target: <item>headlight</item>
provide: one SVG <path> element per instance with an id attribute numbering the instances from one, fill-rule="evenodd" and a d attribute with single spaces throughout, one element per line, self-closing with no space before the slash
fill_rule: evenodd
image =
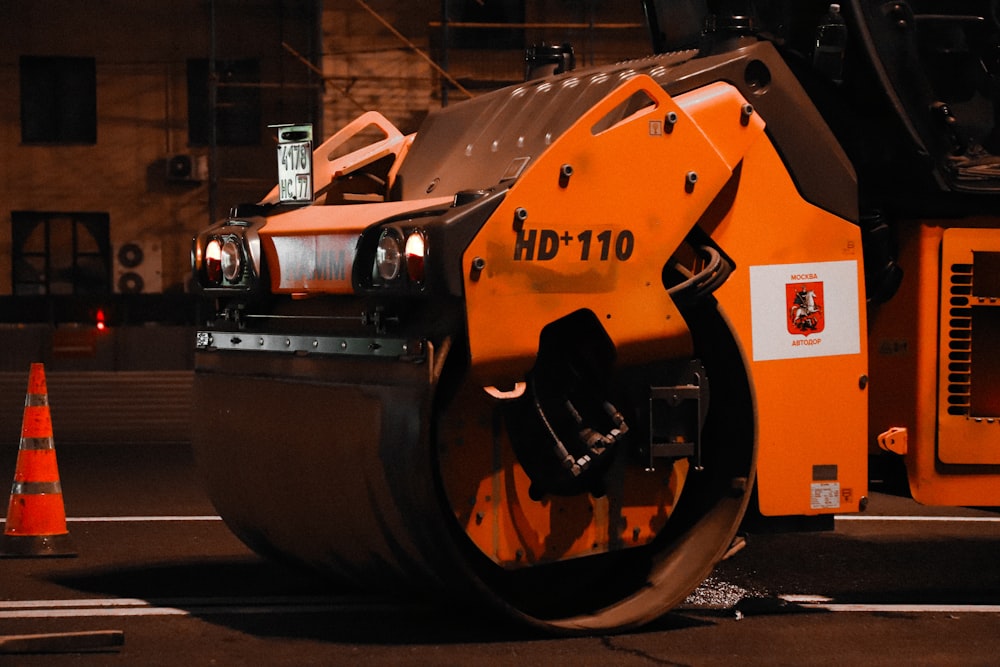
<path id="1" fill-rule="evenodd" d="M 239 243 L 236 238 L 230 238 L 222 244 L 221 251 L 221 272 L 225 279 L 230 282 L 236 282 L 240 277 L 243 269 L 242 262 L 242 255 Z"/>
<path id="2" fill-rule="evenodd" d="M 214 285 L 221 283 L 223 273 L 222 266 L 222 245 L 218 239 L 213 238 L 207 243 L 205 251 L 205 276 L 208 282 Z"/>
<path id="3" fill-rule="evenodd" d="M 407 272 L 410 280 L 417 282 L 423 282 L 425 274 L 425 250 L 426 246 L 424 237 L 422 232 L 418 231 L 414 231 L 407 236 L 405 247 L 405 253 Z"/>
<path id="4" fill-rule="evenodd" d="M 394 221 L 365 229 L 358 242 L 357 259 L 353 270 L 355 286 L 362 290 L 373 289 L 392 294 L 422 294 L 428 292 L 435 280 L 435 267 L 430 264 L 433 241 L 426 228 L 415 226 L 424 221 Z"/>
<path id="5" fill-rule="evenodd" d="M 222 223 L 218 223 L 203 231 L 193 239 L 191 258 L 193 275 L 197 288 L 210 296 L 254 296 L 263 289 L 266 278 L 262 273 L 263 269 L 258 231 L 266 222 L 262 219 L 250 221 L 230 219 Z"/>
<path id="6" fill-rule="evenodd" d="M 384 229 L 381 234 L 376 251 L 376 257 L 375 266 L 378 276 L 385 281 L 393 281 L 400 275 L 402 267 L 402 254 L 399 240 L 393 231 L 389 229 Z"/>

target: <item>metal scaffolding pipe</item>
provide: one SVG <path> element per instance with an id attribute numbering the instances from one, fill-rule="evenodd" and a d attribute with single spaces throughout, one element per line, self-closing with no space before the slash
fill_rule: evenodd
<path id="1" fill-rule="evenodd" d="M 427 63 L 457 89 L 471 99 L 474 95 L 464 87 L 444 69 L 437 64 L 433 59 L 374 10 L 363 0 L 356 0 L 357 4 L 363 8 L 387 29 L 391 32 Z"/>

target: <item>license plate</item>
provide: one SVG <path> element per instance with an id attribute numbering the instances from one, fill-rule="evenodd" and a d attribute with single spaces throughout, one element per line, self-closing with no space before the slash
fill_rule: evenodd
<path id="1" fill-rule="evenodd" d="M 279 202 L 311 202 L 313 198 L 312 149 L 312 125 L 289 125 L 279 127 L 278 132 L 277 161 L 278 166 Z"/>

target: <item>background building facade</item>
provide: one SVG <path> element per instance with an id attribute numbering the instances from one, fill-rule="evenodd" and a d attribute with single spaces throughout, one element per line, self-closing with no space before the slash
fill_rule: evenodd
<path id="1" fill-rule="evenodd" d="M 123 0 L 0 2 L 0 140 L 0 347 L 0 420 L 16 443 L 26 370 L 32 361 L 47 364 L 60 440 L 89 440 L 102 437 L 184 439 L 189 419 L 193 334 L 202 307 L 189 287 L 191 238 L 235 204 L 259 201 L 272 187 L 277 177 L 274 123 L 312 123 L 317 142 L 365 111 L 378 110 L 405 133 L 414 132 L 431 110 L 525 79 L 525 49 L 534 44 L 573 45 L 577 66 L 610 62 L 650 52 L 639 3 L 584 0 L 153 0 L 139 3 Z"/>

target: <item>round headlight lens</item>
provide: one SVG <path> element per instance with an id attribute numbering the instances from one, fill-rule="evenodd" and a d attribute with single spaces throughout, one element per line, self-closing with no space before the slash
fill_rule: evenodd
<path id="1" fill-rule="evenodd" d="M 214 284 L 219 284 L 222 279 L 222 245 L 219 240 L 214 238 L 208 241 L 205 251 L 205 276 L 209 283 Z"/>
<path id="2" fill-rule="evenodd" d="M 405 247 L 405 253 L 408 277 L 415 282 L 423 282 L 425 275 L 425 255 L 426 245 L 424 235 L 419 231 L 414 231 L 407 236 Z"/>
<path id="3" fill-rule="evenodd" d="M 221 268 L 222 274 L 227 281 L 234 282 L 238 280 L 242 272 L 242 260 L 240 246 L 236 239 L 230 238 L 221 246 Z"/>
<path id="4" fill-rule="evenodd" d="M 379 277 L 386 281 L 395 280 L 401 273 L 403 255 L 401 251 L 399 239 L 389 230 L 384 230 L 381 234 L 376 252 L 376 270 Z"/>

